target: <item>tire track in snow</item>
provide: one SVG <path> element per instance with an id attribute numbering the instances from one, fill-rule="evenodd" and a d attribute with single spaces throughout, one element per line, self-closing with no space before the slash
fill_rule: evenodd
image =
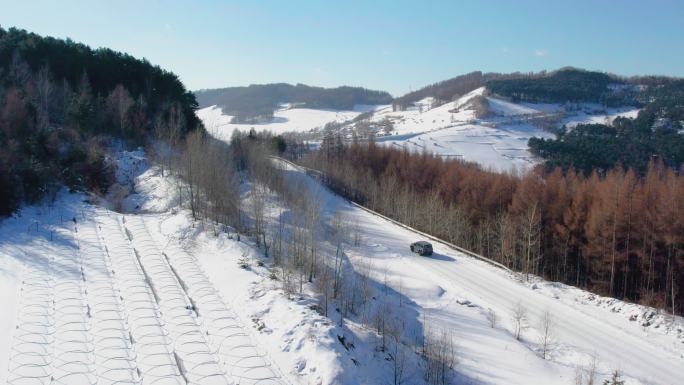
<path id="1" fill-rule="evenodd" d="M 443 279 L 457 287 L 467 289 L 470 295 L 500 311 L 505 315 L 512 314 L 514 306 L 519 301 L 527 311 L 528 322 L 533 322 L 541 319 L 545 311 L 549 311 L 557 320 L 555 332 L 560 343 L 590 355 L 595 353 L 600 360 L 606 360 L 615 365 L 624 365 L 629 362 L 629 367 L 617 367 L 621 370 L 628 370 L 628 374 L 646 384 L 657 383 L 646 374 L 655 363 L 664 364 L 669 369 L 659 371 L 660 379 L 675 379 L 679 375 L 684 376 L 677 367 L 682 365 L 676 360 L 655 359 L 660 349 L 647 343 L 638 343 L 628 332 L 608 326 L 610 332 L 602 333 L 606 325 L 601 321 L 542 294 L 536 293 L 512 280 L 502 280 L 489 275 L 478 266 L 468 262 L 459 265 L 449 262 L 430 259 L 421 261 Z M 634 361 L 634 350 L 613 347 L 616 340 L 639 346 L 641 359 Z M 449 254 L 458 255 L 457 251 L 449 249 Z M 490 285 L 494 280 L 499 280 L 496 285 Z M 503 290 L 507 295 L 500 295 Z M 658 382 L 664 384 L 669 382 Z"/>
<path id="2" fill-rule="evenodd" d="M 98 235 L 96 225 L 91 219 L 79 224 L 77 236 L 79 246 L 79 250 L 83 257 L 83 273 L 86 284 L 86 290 L 88 301 L 90 305 L 89 312 L 91 324 L 90 332 L 94 340 L 95 352 L 95 360 L 98 384 L 138 384 L 140 380 L 138 376 L 134 353 L 130 336 L 130 331 L 126 322 L 126 316 L 120 295 L 120 290 L 116 285 L 111 268 L 111 264 L 108 260 Z"/>
<path id="3" fill-rule="evenodd" d="M 163 247 L 163 254 L 194 306 L 208 333 L 209 341 L 225 363 L 227 372 L 240 384 L 257 385 L 286 385 L 282 375 L 269 358 L 266 352 L 257 345 L 236 313 L 229 307 L 208 278 L 197 259 L 177 245 L 172 244 Z M 143 225 L 145 220 L 139 218 Z"/>
<path id="4" fill-rule="evenodd" d="M 22 285 L 21 303 L 17 315 L 16 329 L 11 351 L 8 384 L 59 384 L 76 385 L 97 383 L 93 340 L 89 330 L 91 325 L 88 299 L 86 293 L 82 254 L 78 248 L 78 242 L 75 238 L 76 228 L 69 221 L 67 225 L 49 222 L 42 230 L 50 235 L 50 240 L 38 233 L 34 238 L 33 250 L 23 258 L 30 262 L 26 264 Z"/>
<path id="5" fill-rule="evenodd" d="M 127 320 L 130 330 L 130 336 L 136 356 L 136 361 L 142 385 L 183 385 L 187 383 L 181 373 L 174 353 L 172 341 L 162 319 L 155 296 L 148 283 L 140 265 L 126 236 L 118 214 L 110 213 L 102 213 L 99 209 L 97 219 L 101 226 L 101 233 L 106 251 L 110 259 L 116 283 L 121 289 L 121 295 L 127 316 Z"/>
<path id="6" fill-rule="evenodd" d="M 173 342 L 175 354 L 185 377 L 191 384 L 229 384 L 226 372 L 216 352 L 207 341 L 207 332 L 203 330 L 197 318 L 193 304 L 165 258 L 151 238 L 141 218 L 134 216 L 126 216 L 125 228 L 132 238 L 131 243 L 142 267 L 144 273 L 149 279 L 152 289 L 156 293 L 162 316 L 169 329 Z"/>
<path id="7" fill-rule="evenodd" d="M 55 330 L 54 307 L 54 289 L 55 285 L 53 269 L 54 261 L 54 255 L 47 255 L 44 266 L 39 266 L 35 264 L 26 264 L 22 276 L 21 296 L 18 307 L 16 327 L 13 338 L 8 371 L 7 383 L 12 385 L 35 384 L 49 384 L 51 380 Z M 23 250 L 17 251 L 26 254 Z"/>
<path id="8" fill-rule="evenodd" d="M 73 230 L 68 230 L 62 227 L 57 227 L 54 232 L 57 237 L 67 240 L 71 240 L 76 249 L 70 248 L 53 254 L 56 261 L 54 294 L 55 304 L 55 344 L 53 356 L 53 369 L 51 384 L 75 385 L 84 384 L 95 384 L 97 380 L 95 369 L 95 360 L 93 339 L 89 331 L 89 304 L 86 296 L 85 281 L 83 270 L 83 256 L 78 249 L 78 243 L 75 238 L 76 228 L 69 220 L 68 227 L 74 226 Z"/>

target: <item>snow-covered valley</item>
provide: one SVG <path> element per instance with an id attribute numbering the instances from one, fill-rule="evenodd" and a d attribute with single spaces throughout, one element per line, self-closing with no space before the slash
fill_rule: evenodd
<path id="1" fill-rule="evenodd" d="M 88 203 L 84 195 L 61 193 L 54 205 L 24 207 L 20 215 L 0 223 L 0 282 L 3 288 L 0 340 L 5 341 L 0 352 L 0 380 L 12 384 L 89 384 L 94 383 L 197 384 L 378 384 L 391 382 L 394 356 L 378 348 L 382 337 L 353 317 L 345 320 L 332 303 L 327 317 L 322 314 L 315 292 L 307 289 L 300 295 L 288 294 L 272 276 L 270 261 L 249 237 L 236 238 L 236 232 L 193 221 L 188 211 L 178 206 L 173 181 L 160 175 L 158 167 L 146 167 L 142 152 L 122 156 L 136 187 L 128 201 L 134 212 L 116 213 L 101 202 Z M 519 276 L 467 256 L 444 244 L 436 243 L 433 257 L 416 257 L 407 246 L 422 235 L 368 212 L 329 192 L 299 168 L 283 164 L 287 180 L 311 191 L 321 203 L 323 228 L 340 215 L 360 231 L 358 243 L 344 242 L 344 254 L 349 267 L 369 277 L 374 294 L 370 306 L 390 306 L 388 311 L 403 321 L 406 351 L 429 330 L 449 330 L 454 335 L 456 358 L 455 383 L 478 384 L 572 384 L 577 373 L 587 373 L 595 357 L 599 379 L 607 378 L 613 370 L 620 370 L 627 384 L 680 384 L 684 367 L 683 320 L 655 314 L 651 309 L 612 300 L 608 306 L 584 291 L 534 278 L 528 283 Z M 540 355 L 539 320 L 547 310 L 554 318 L 554 339 L 545 359 Z M 407 352 L 403 384 L 423 383 L 421 357 Z M 519 303 L 526 311 L 521 341 L 515 339 L 511 314 Z M 276 199 L 269 201 L 269 226 L 276 226 L 275 215 L 282 208 Z M 335 253 L 333 244 L 325 240 L 322 252 Z M 491 313 L 498 319 L 492 328 Z"/>
<path id="2" fill-rule="evenodd" d="M 595 1 L 537 5 L 504 1 L 407 4 L 366 1 L 337 4 L 276 2 L 81 2 L 77 4 L 7 0 L 0 18 L 0 385 L 684 385 L 684 76 L 680 46 L 684 46 L 684 4 L 614 6 Z"/>
<path id="3" fill-rule="evenodd" d="M 341 123 L 351 120 L 364 112 L 373 110 L 376 106 L 358 106 L 353 110 L 333 110 L 302 108 L 292 108 L 288 105 L 284 105 L 281 109 L 275 111 L 273 120 L 258 124 L 239 124 L 231 122 L 233 117 L 229 115 L 225 115 L 219 107 L 212 106 L 200 109 L 197 113 L 208 131 L 215 136 L 228 141 L 235 130 L 248 131 L 252 128 L 259 131 L 270 131 L 277 134 L 288 132 L 295 132 L 299 133 L 320 130 L 328 123 L 333 122 Z"/>
<path id="4" fill-rule="evenodd" d="M 426 98 L 415 103 L 407 109 L 395 111 L 391 105 L 371 106 L 360 106 L 353 111 L 318 110 L 303 108 L 284 108 L 276 111 L 272 121 L 259 124 L 231 124 L 232 117 L 222 113 L 220 108 L 213 106 L 201 109 L 197 112 L 207 128 L 215 137 L 228 141 L 234 130 L 248 131 L 253 128 L 258 131 L 269 131 L 275 134 L 290 132 L 322 134 L 323 127 L 328 123 L 335 123 L 349 141 L 354 136 L 362 138 L 372 132 L 378 143 L 417 152 L 428 151 L 449 159 L 461 159 L 478 163 L 484 167 L 499 171 L 526 171 L 539 162 L 529 152 L 527 142 L 532 137 L 553 138 L 554 134 L 546 128 L 565 126 L 571 128 L 581 123 L 609 123 L 618 116 L 634 118 L 639 110 L 632 107 L 606 108 L 597 104 L 584 103 L 563 105 L 553 104 L 515 103 L 491 96 L 486 96 L 487 111 L 484 116 L 478 117 L 472 100 L 485 95 L 485 88 L 481 87 L 451 102 L 438 105 L 434 98 Z M 364 111 L 368 117 L 360 116 Z"/>

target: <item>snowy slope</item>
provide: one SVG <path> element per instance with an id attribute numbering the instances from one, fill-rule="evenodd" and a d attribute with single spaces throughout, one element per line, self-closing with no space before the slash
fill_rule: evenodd
<path id="1" fill-rule="evenodd" d="M 566 125 L 569 129 L 579 124 L 589 124 L 593 123 L 600 124 L 612 124 L 613 120 L 618 117 L 623 117 L 632 119 L 636 118 L 640 109 L 628 107 L 623 108 L 618 108 L 602 109 L 594 110 L 598 113 L 588 113 L 584 111 L 581 111 L 571 116 L 564 118 L 561 123 Z"/>
<path id="2" fill-rule="evenodd" d="M 247 237 L 238 242 L 231 231 L 215 234 L 213 225 L 196 222 L 172 200 L 151 194 L 155 188 L 171 192 L 174 181 L 147 167 L 141 152 L 124 153 L 119 159 L 134 170 L 121 178 L 135 178 L 135 202 L 143 202 L 133 213 L 122 214 L 85 202 L 82 195 L 61 194 L 53 206 L 25 207 L 21 216 L 0 221 L 0 284 L 2 288 L 0 322 L 0 383 L 83 384 L 171 384 L 382 384 L 391 382 L 391 358 L 377 349 L 378 335 L 349 319 L 343 328 L 335 311 L 327 318 L 318 313 L 310 295 L 288 296 L 270 276 L 269 262 Z M 645 307 L 600 298 L 580 290 L 535 278 L 532 282 L 473 259 L 443 244 L 435 243 L 435 256 L 419 258 L 409 252 L 406 244 L 422 236 L 350 204 L 319 185 L 298 168 L 286 166 L 287 179 L 313 191 L 321 199 L 326 221 L 339 212 L 362 232 L 360 246 L 345 245 L 345 254 L 354 269 L 366 270 L 375 283 L 390 286 L 390 299 L 399 301 L 408 335 L 421 335 L 426 327 L 453 329 L 457 343 L 457 384 L 571 384 L 577 366 L 586 367 L 593 356 L 598 357 L 601 382 L 613 369 L 621 369 L 628 384 L 681 384 L 684 370 L 684 320 L 674 322 Z M 557 340 L 547 360 L 539 357 L 538 319 L 548 309 L 557 323 Z M 521 342 L 512 337 L 511 308 L 520 301 L 529 314 Z M 405 383 L 422 383 L 419 355 L 409 354 Z M 485 318 L 489 308 L 499 316 L 493 329 Z M 343 335 L 356 345 L 352 350 L 339 343 Z M 240 260 L 247 260 L 247 269 L 239 267 Z M 334 253 L 333 244 L 322 247 Z"/>
<path id="3" fill-rule="evenodd" d="M 269 122 L 258 124 L 231 124 L 232 116 L 224 115 L 221 109 L 215 106 L 211 106 L 198 110 L 197 114 L 200 118 L 208 131 L 218 137 L 229 140 L 234 130 L 248 131 L 252 128 L 259 131 L 270 131 L 276 134 L 287 132 L 306 132 L 317 129 L 321 129 L 326 123 L 333 122 L 343 122 L 354 118 L 364 112 L 374 109 L 376 106 L 358 106 L 353 110 L 327 110 L 303 108 L 290 108 L 287 106 L 275 111 L 273 119 Z"/>
<path id="4" fill-rule="evenodd" d="M 536 164 L 528 150 L 527 141 L 532 137 L 553 137 L 550 133 L 543 131 L 528 121 L 529 117 L 545 114 L 545 110 L 508 102 L 490 97 L 485 98 L 489 102 L 490 116 L 478 120 L 470 103 L 474 97 L 482 95 L 485 90 L 483 86 L 467 94 L 455 101 L 430 109 L 431 102 L 429 98 L 421 101 L 404 111 L 392 111 L 391 107 L 377 110 L 370 121 L 377 122 L 387 119 L 394 123 L 393 135 L 379 136 L 375 139 L 380 143 L 414 151 L 426 150 L 450 159 L 461 159 L 475 162 L 498 171 L 525 170 Z"/>
<path id="5" fill-rule="evenodd" d="M 261 384 L 345 384 L 383 384 L 389 379 L 387 354 L 375 351 L 373 332 L 350 323 L 343 328 L 314 309 L 316 302 L 308 292 L 296 297 L 284 294 L 279 281 L 270 279 L 269 261 L 246 235 L 236 241 L 234 231 L 192 220 L 189 211 L 178 206 L 176 197 L 161 197 L 158 190 L 173 193 L 176 181 L 150 166 L 141 151 L 119 153 L 119 184 L 133 183 L 132 194 L 126 200 L 139 205 L 125 205 L 134 212 L 118 213 L 107 209 L 107 202 L 87 203 L 83 195 L 62 193 L 52 206 L 24 207 L 20 216 L 0 221 L 0 304 L 4 311 L 0 313 L 0 383 L 19 384 Z M 418 381 L 421 372 L 413 366 L 406 377 Z M 346 335 L 350 338 L 346 348 L 338 339 Z M 240 267 L 245 259 L 248 267 Z"/>
<path id="6" fill-rule="evenodd" d="M 439 105 L 430 97 L 423 99 L 403 111 L 393 111 L 392 106 L 359 106 L 355 111 L 340 111 L 284 108 L 275 112 L 275 117 L 271 122 L 260 124 L 230 124 L 231 117 L 223 114 L 219 108 L 210 107 L 197 111 L 206 128 L 216 137 L 228 141 L 234 130 L 269 130 L 275 133 L 289 132 L 308 132 L 321 128 L 328 122 L 349 122 L 341 129 L 349 140 L 357 129 L 350 121 L 362 112 L 373 111 L 372 116 L 367 120 L 379 143 L 413 151 L 431 151 L 446 158 L 455 158 L 475 162 L 498 171 L 527 170 L 538 162 L 528 150 L 527 143 L 531 137 L 552 138 L 553 134 L 541 128 L 540 122 L 547 121 L 558 126 L 565 125 L 570 128 L 582 123 L 609 123 L 618 116 L 635 117 L 639 110 L 631 107 L 619 108 L 605 108 L 599 105 L 586 103 L 568 105 L 529 103 L 515 103 L 491 96 L 486 96 L 485 86 L 472 91 L 452 102 Z M 484 95 L 489 111 L 486 117 L 477 118 L 472 106 L 472 99 Z M 391 122 L 394 128 L 390 135 L 386 135 L 381 127 L 384 122 Z M 357 132 L 359 138 L 366 134 Z"/>
<path id="7" fill-rule="evenodd" d="M 268 350 L 253 339 L 249 324 L 240 318 L 192 257 L 169 245 L 169 240 L 153 237 L 147 219 L 141 215 L 116 213 L 102 206 L 86 203 L 84 195 L 61 193 L 54 205 L 23 208 L 21 215 L 0 222 L 0 285 L 3 289 L 0 304 L 4 310 L 0 315 L 0 383 L 17 384 L 231 384 L 286 384 L 291 382 L 270 362 Z M 172 191 L 172 181 L 160 177 L 159 170 L 149 170 L 139 151 L 120 155 L 119 165 L 126 165 L 130 172 L 119 175 L 121 184 L 128 178 L 136 178 L 137 195 L 147 195 L 153 186 L 165 185 L 164 190 Z M 168 201 L 151 194 L 140 201 L 162 200 L 139 208 L 158 212 Z M 185 226 L 191 229 L 191 222 L 185 221 Z"/>
<path id="8" fill-rule="evenodd" d="M 681 318 L 667 330 L 647 328 L 614 310 L 604 309 L 580 299 L 579 290 L 541 281 L 531 284 L 525 282 L 519 277 L 467 256 L 445 245 L 436 243 L 433 257 L 418 257 L 409 252 L 407 243 L 422 238 L 418 234 L 358 208 L 324 189 L 302 171 L 286 165 L 290 179 L 305 181 L 310 188 L 320 192 L 328 217 L 342 211 L 352 222 L 361 226 L 364 237 L 362 246 L 347 251 L 354 263 L 371 265 L 378 275 L 391 276 L 393 289 L 406 292 L 429 321 L 457 331 L 460 361 L 458 372 L 475 383 L 498 384 L 572 384 L 576 366 L 587 366 L 593 356 L 598 358 L 600 374 L 605 377 L 613 370 L 619 369 L 628 379 L 627 384 L 684 384 L 684 346 L 682 342 L 683 322 Z M 556 343 L 546 361 L 538 355 L 539 319 L 548 310 L 556 322 Z M 511 313 L 518 302 L 527 310 L 527 326 L 521 343 L 513 339 Z M 495 329 L 489 327 L 485 315 L 489 308 L 494 310 L 500 320 Z"/>
<path id="9" fill-rule="evenodd" d="M 378 137 L 376 142 L 419 152 L 425 150 L 438 154 L 445 158 L 452 159 L 461 159 L 476 162 L 483 166 L 499 171 L 526 170 L 536 163 L 528 150 L 527 143 L 530 137 L 552 137 L 549 133 L 542 131 L 529 124 L 511 125 L 503 128 L 484 124 L 463 124 L 420 134 L 401 136 Z"/>
<path id="10" fill-rule="evenodd" d="M 496 115 L 503 116 L 507 116 L 528 115 L 537 114 L 544 111 L 527 106 L 523 104 L 517 104 L 500 99 L 492 97 L 487 97 L 489 105 L 489 109 Z"/>
<path id="11" fill-rule="evenodd" d="M 527 170 L 538 162 L 528 151 L 527 142 L 532 137 L 552 138 L 553 134 L 540 128 L 541 123 L 553 122 L 557 126 L 566 125 L 571 128 L 580 123 L 609 123 L 618 116 L 635 117 L 639 109 L 629 108 L 606 109 L 598 105 L 586 104 L 563 106 L 556 104 L 513 103 L 493 96 L 485 96 L 489 111 L 485 117 L 477 118 L 470 102 L 477 96 L 485 95 L 485 88 L 481 87 L 467 94 L 453 102 L 432 108 L 434 101 L 430 98 L 423 99 L 404 111 L 392 111 L 390 107 L 376 110 L 370 121 L 376 123 L 387 119 L 394 124 L 394 132 L 388 136 L 377 135 L 378 142 L 414 151 L 428 150 L 447 158 L 456 158 L 475 162 L 498 171 Z"/>

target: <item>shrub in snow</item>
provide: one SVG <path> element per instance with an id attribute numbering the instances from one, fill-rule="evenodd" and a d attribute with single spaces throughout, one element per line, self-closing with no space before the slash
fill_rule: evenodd
<path id="1" fill-rule="evenodd" d="M 625 382 L 622 380 L 620 380 L 620 375 L 618 371 L 617 370 L 613 372 L 611 379 L 607 380 L 605 380 L 603 384 L 606 385 L 624 385 Z"/>
<path id="2" fill-rule="evenodd" d="M 497 316 L 494 310 L 490 308 L 487 313 L 486 316 L 488 322 L 491 328 L 495 328 L 497 320 Z"/>
<path id="3" fill-rule="evenodd" d="M 446 330 L 442 330 L 439 334 L 429 330 L 425 335 L 423 353 L 425 361 L 425 369 L 424 378 L 427 383 L 431 385 L 448 385 L 451 381 L 453 369 L 457 363 L 455 345 L 452 334 Z"/>

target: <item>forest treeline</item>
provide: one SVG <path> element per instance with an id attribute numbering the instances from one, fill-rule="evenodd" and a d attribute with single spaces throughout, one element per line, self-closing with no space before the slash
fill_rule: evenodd
<path id="1" fill-rule="evenodd" d="M 294 85 L 283 83 L 276 84 L 252 85 L 245 87 L 232 87 L 219 89 L 201 90 L 195 93 L 200 106 L 205 107 L 216 105 L 222 108 L 223 112 L 234 117 L 233 123 L 247 123 L 272 118 L 274 112 L 281 103 L 291 103 L 295 105 L 308 108 L 350 110 L 356 105 L 369 105 L 388 104 L 393 100 L 388 92 L 370 90 L 359 87 L 344 87 L 330 88 L 314 87 L 301 84 Z"/>
<path id="2" fill-rule="evenodd" d="M 569 103 L 582 102 L 599 103 L 609 107 L 630 105 L 641 106 L 649 102 L 653 93 L 663 86 L 675 83 L 680 79 L 660 76 L 645 76 L 623 77 L 607 73 L 583 70 L 571 67 L 566 67 L 555 71 L 501 73 L 484 73 L 476 71 L 432 84 L 394 99 L 393 106 L 395 110 L 404 110 L 420 100 L 429 97 L 436 98 L 437 105 L 449 102 L 477 88 L 487 86 L 487 91 L 515 102 L 552 103 Z"/>
<path id="3" fill-rule="evenodd" d="M 495 78 L 496 74 L 484 74 L 480 71 L 476 71 L 426 86 L 418 90 L 410 92 L 400 97 L 395 98 L 392 103 L 395 110 L 404 110 L 418 101 L 428 97 L 432 97 L 444 103 L 449 102 L 467 93 L 485 85 L 486 81 Z"/>
<path id="4" fill-rule="evenodd" d="M 0 147 L 4 149 L 0 153 L 0 216 L 9 214 L 24 202 L 34 202 L 66 185 L 73 190 L 86 189 L 104 192 L 113 181 L 113 165 L 106 159 L 106 151 L 113 138 L 140 144 L 147 138 L 159 134 L 181 136 L 201 124 L 194 113 L 197 105 L 193 94 L 187 91 L 177 76 L 145 61 L 107 49 L 93 49 L 73 41 L 44 37 L 18 29 L 0 29 Z"/>
<path id="5" fill-rule="evenodd" d="M 613 76 L 599 72 L 586 71 L 572 68 L 568 68 L 548 73 L 541 73 L 528 76 L 509 79 L 494 79 L 487 82 L 487 88 L 492 92 L 498 95 L 510 98 L 513 102 L 561 103 L 568 102 L 600 102 L 602 96 L 609 91 L 608 84 L 620 82 Z"/>
<path id="6" fill-rule="evenodd" d="M 630 105 L 639 106 L 649 103 L 662 87 L 674 84 L 682 79 L 663 76 L 640 76 L 624 77 L 609 73 L 585 70 L 572 67 L 566 67 L 555 71 L 524 74 L 513 74 L 488 80 L 486 84 L 488 90 L 496 95 L 507 98 L 515 102 L 548 103 L 575 103 L 579 102 L 598 103 L 608 107 L 614 107 Z"/>
<path id="7" fill-rule="evenodd" d="M 647 100 L 635 119 L 619 117 L 610 124 L 581 124 L 571 129 L 561 128 L 555 138 L 531 138 L 528 144 L 532 153 L 544 159 L 548 170 L 559 166 L 566 170 L 572 167 L 588 174 L 595 169 L 603 172 L 619 165 L 625 168 L 633 168 L 641 175 L 645 175 L 650 160 L 657 159 L 672 168 L 677 169 L 684 161 L 684 136 L 680 133 L 684 124 L 684 79 L 670 79 L 664 84 L 652 87 L 642 92 L 642 97 Z"/>
<path id="8" fill-rule="evenodd" d="M 586 176 L 571 169 L 564 172 L 559 168 L 549 171 L 537 170 L 523 176 L 500 174 L 483 170 L 477 165 L 456 160 L 448 160 L 426 153 L 415 153 L 379 146 L 373 143 L 344 145 L 334 140 L 323 144 L 322 150 L 302 159 L 303 164 L 325 172 L 327 184 L 338 193 L 392 218 L 502 263 L 512 269 L 585 288 L 598 293 L 667 309 L 678 314 L 684 313 L 684 202 L 684 179 L 674 170 L 656 161 L 650 163 L 643 178 L 635 170 L 612 169 L 601 176 L 596 172 Z"/>

